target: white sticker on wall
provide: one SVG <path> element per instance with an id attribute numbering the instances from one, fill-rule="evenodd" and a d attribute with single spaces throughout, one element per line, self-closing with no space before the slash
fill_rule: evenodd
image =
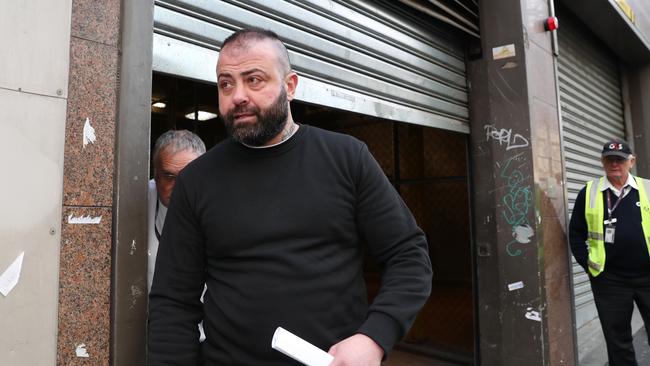
<path id="1" fill-rule="evenodd" d="M 71 214 L 68 217 L 68 224 L 99 224 L 101 221 L 102 216 L 92 217 L 88 215 L 89 216 L 76 216 L 76 217 Z"/>
<path id="2" fill-rule="evenodd" d="M 85 148 L 89 143 L 93 143 L 96 141 L 96 137 L 95 130 L 90 124 L 90 119 L 88 118 L 87 117 L 83 128 L 83 147 Z"/>
<path id="3" fill-rule="evenodd" d="M 23 251 L 14 261 L 0 276 L 0 293 L 6 297 L 18 283 L 21 271 L 24 255 Z"/>
<path id="4" fill-rule="evenodd" d="M 523 281 L 517 281 L 519 282 L 512 283 L 508 285 L 509 292 L 510 291 L 512 291 L 520 289 L 524 287 L 524 285 Z"/>
<path id="5" fill-rule="evenodd" d="M 493 59 L 496 60 L 508 58 L 516 56 L 515 44 L 509 44 L 502 46 L 494 47 L 492 50 L 493 55 Z"/>
<path id="6" fill-rule="evenodd" d="M 85 358 L 89 358 L 89 355 L 86 349 L 86 345 L 84 343 L 80 343 L 82 344 L 77 345 L 75 351 L 77 357 Z"/>
<path id="7" fill-rule="evenodd" d="M 532 227 L 527 224 L 523 224 L 525 225 L 520 225 L 513 228 L 513 232 L 512 234 L 516 241 L 520 243 L 528 243 L 531 241 L 530 239 L 534 234 Z"/>
<path id="8" fill-rule="evenodd" d="M 526 312 L 525 315 L 526 318 L 531 320 L 541 322 L 541 317 L 539 312 L 535 311 L 534 311 L 532 307 L 528 307 Z"/>

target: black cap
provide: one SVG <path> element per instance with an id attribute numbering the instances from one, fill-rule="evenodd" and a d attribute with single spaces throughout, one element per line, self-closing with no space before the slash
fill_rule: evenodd
<path id="1" fill-rule="evenodd" d="M 619 140 L 612 140 L 604 144 L 602 152 L 602 157 L 611 156 L 618 156 L 627 159 L 632 153 L 632 152 L 629 146 L 626 142 Z"/>

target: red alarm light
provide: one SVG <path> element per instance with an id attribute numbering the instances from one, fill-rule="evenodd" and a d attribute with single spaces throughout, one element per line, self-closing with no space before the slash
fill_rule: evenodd
<path id="1" fill-rule="evenodd" d="M 559 22 L 557 17 L 550 17 L 546 19 L 544 23 L 544 27 L 546 31 L 553 31 L 559 28 Z"/>

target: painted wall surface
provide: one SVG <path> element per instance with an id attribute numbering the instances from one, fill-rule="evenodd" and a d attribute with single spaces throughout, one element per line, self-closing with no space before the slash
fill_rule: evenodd
<path id="1" fill-rule="evenodd" d="M 3 158 L 0 185 L 0 299 L 0 365 L 23 366 L 55 365 L 56 358 L 58 274 L 62 201 L 64 135 L 65 129 L 69 57 L 71 0 L 0 1 L 0 42 L 3 46 L 0 62 L 0 122 L 2 126 L 0 137 L 0 154 Z M 11 271 L 12 263 L 22 257 L 21 270 Z M 19 277 L 14 287 L 9 275 L 17 273 Z"/>
<path id="2" fill-rule="evenodd" d="M 641 33 L 647 41 L 650 41 L 650 2 L 646 0 L 626 0 L 632 9 L 635 15 L 635 23 L 637 28 Z"/>

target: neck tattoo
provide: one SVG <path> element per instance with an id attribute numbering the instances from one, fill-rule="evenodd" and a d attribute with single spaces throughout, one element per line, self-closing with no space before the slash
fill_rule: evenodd
<path id="1" fill-rule="evenodd" d="M 282 137 L 280 142 L 284 142 L 285 141 L 290 137 L 292 136 L 297 126 L 295 123 L 291 122 L 287 129 L 286 127 L 283 132 Z"/>

